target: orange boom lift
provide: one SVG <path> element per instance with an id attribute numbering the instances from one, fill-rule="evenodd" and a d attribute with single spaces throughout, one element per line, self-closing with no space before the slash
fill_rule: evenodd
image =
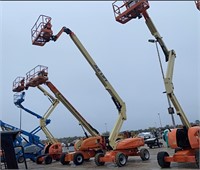
<path id="1" fill-rule="evenodd" d="M 135 0 L 137 1 L 130 0 L 125 1 L 116 1 L 112 4 L 115 16 L 116 21 L 120 23 L 124 24 L 131 20 L 131 19 L 144 17 L 146 24 L 149 29 L 151 33 L 155 38 L 155 40 L 149 40 L 149 42 L 158 42 L 165 56 L 165 59 L 168 64 L 166 74 L 164 77 L 164 82 L 167 96 L 175 108 L 177 114 L 180 118 L 184 128 L 172 129 L 168 134 L 168 139 L 169 145 L 172 149 L 176 149 L 175 155 L 171 156 L 166 152 L 159 152 L 157 156 L 158 163 L 162 168 L 166 168 L 170 167 L 170 162 L 189 162 L 196 163 L 197 167 L 199 167 L 199 148 L 200 126 L 196 126 L 192 127 L 191 126 L 186 116 L 173 91 L 174 89 L 172 80 L 173 76 L 173 71 L 176 54 L 174 50 L 168 50 L 163 40 L 152 21 L 147 11 L 148 7 L 149 9 L 149 4 L 147 0 Z M 171 114 L 174 112 L 172 107 L 169 107 L 169 113 Z M 117 5 L 117 3 L 121 3 L 123 5 Z M 200 3 L 196 1 L 196 4 Z"/>
<path id="2" fill-rule="evenodd" d="M 30 87 L 36 87 L 41 88 L 41 86 L 39 85 L 45 84 L 54 94 L 57 99 L 58 100 L 68 109 L 79 122 L 81 126 L 85 127 L 85 128 L 91 135 L 91 137 L 88 137 L 87 133 L 85 131 L 86 139 L 84 140 L 79 140 L 75 143 L 74 148 L 75 148 L 75 152 L 67 153 L 62 153 L 60 156 L 60 162 L 64 165 L 69 164 L 72 160 L 76 166 L 82 164 L 84 160 L 88 160 L 96 154 L 96 152 L 102 152 L 106 148 L 102 145 L 104 142 L 104 138 L 99 136 L 99 132 L 90 125 L 80 114 L 71 104 L 61 93 L 48 79 L 48 67 L 39 65 L 35 67 L 35 68 L 26 73 L 27 77 L 27 80 L 25 88 L 27 89 Z M 85 145 L 83 144 L 87 145 L 87 148 L 81 147 Z M 42 161 L 42 157 L 40 160 Z M 67 158 L 67 160 L 64 159 Z M 91 140 L 86 140 L 89 139 Z"/>
<path id="3" fill-rule="evenodd" d="M 36 22 L 32 29 L 32 45 L 44 46 L 46 42 L 48 42 L 51 40 L 56 41 L 64 31 L 67 35 L 68 34 L 95 72 L 100 81 L 111 96 L 112 99 L 117 108 L 119 115 L 115 125 L 106 143 L 106 150 L 111 150 L 105 154 L 103 153 L 97 153 L 95 156 L 95 162 L 98 166 L 103 165 L 105 161 L 110 162 L 115 162 L 119 166 L 123 166 L 126 164 L 128 156 L 140 156 L 144 160 L 148 160 L 150 155 L 147 149 L 143 149 L 139 150 L 137 147 L 144 146 L 144 138 L 129 138 L 116 142 L 118 135 L 123 123 L 126 118 L 126 108 L 125 104 L 117 93 L 102 72 L 90 55 L 84 47 L 77 37 L 69 28 L 63 27 L 57 35 L 53 35 L 53 31 L 51 29 L 52 25 L 51 24 L 51 18 L 43 15 L 41 15 Z M 72 160 L 73 155 L 69 157 L 68 154 L 61 163 L 65 164 Z M 83 142 L 80 146 L 79 150 L 76 152 L 80 152 L 82 148 L 89 148 L 88 142 Z M 93 141 L 93 138 L 88 138 L 87 141 Z M 96 146 L 94 144 L 93 148 L 94 150 Z M 102 141 L 101 138 L 98 140 Z"/>

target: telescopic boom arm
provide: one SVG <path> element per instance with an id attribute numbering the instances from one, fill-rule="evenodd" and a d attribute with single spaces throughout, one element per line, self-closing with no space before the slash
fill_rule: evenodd
<path id="1" fill-rule="evenodd" d="M 71 30 L 65 27 L 63 27 L 59 33 L 55 36 L 53 36 L 52 40 L 56 41 L 61 34 L 63 32 L 67 33 L 73 41 L 77 47 L 83 55 L 93 69 L 95 71 L 96 75 L 109 93 L 110 94 L 113 101 L 116 106 L 119 113 L 119 116 L 117 121 L 109 137 L 109 145 L 113 148 L 115 148 L 116 142 L 115 142 L 118 136 L 118 135 L 123 123 L 123 121 L 127 119 L 126 116 L 126 109 L 125 104 L 114 89 L 109 82 L 97 65 L 77 37 Z"/>
<path id="2" fill-rule="evenodd" d="M 63 27 L 59 32 L 57 35 L 53 35 L 53 31 L 51 29 L 52 25 L 51 24 L 51 18 L 47 16 L 41 14 L 31 30 L 32 32 L 32 43 L 33 45 L 44 46 L 46 42 L 48 42 L 51 40 L 55 41 L 60 37 L 63 32 L 67 33 L 73 41 L 77 47 L 83 55 L 93 69 L 95 71 L 96 75 L 104 86 L 111 96 L 112 99 L 118 110 L 119 114 L 118 120 L 117 121 L 109 137 L 109 145 L 114 149 L 116 145 L 115 141 L 116 141 L 118 135 L 123 123 L 123 121 L 127 119 L 126 114 L 126 108 L 125 104 L 116 92 L 102 72 L 82 44 L 77 37 L 69 28 Z"/>
<path id="3" fill-rule="evenodd" d="M 77 37 L 70 29 L 64 28 L 65 32 L 68 34 L 75 44 L 80 51 L 93 69 L 95 71 L 96 75 L 109 93 L 110 94 L 113 101 L 116 106 L 119 113 L 119 116 L 117 121 L 109 137 L 109 144 L 112 148 L 115 147 L 115 142 L 116 140 L 123 123 L 123 121 L 127 119 L 126 116 L 126 109 L 125 104 L 117 93 L 104 75 L 100 69 L 87 51 Z"/>
<path id="4" fill-rule="evenodd" d="M 59 101 L 63 102 L 62 103 L 73 115 L 84 127 L 92 136 L 98 136 L 99 134 L 99 132 L 90 125 L 80 114 L 71 104 L 61 93 L 50 81 L 48 81 L 45 83 L 49 88 L 55 95 Z"/>

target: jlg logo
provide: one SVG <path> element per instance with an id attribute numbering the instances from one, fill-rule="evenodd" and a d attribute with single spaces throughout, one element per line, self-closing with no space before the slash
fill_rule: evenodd
<path id="1" fill-rule="evenodd" d="M 98 67 L 97 65 L 94 65 L 95 68 L 99 74 L 103 79 L 105 81 L 107 81 L 107 79 Z"/>

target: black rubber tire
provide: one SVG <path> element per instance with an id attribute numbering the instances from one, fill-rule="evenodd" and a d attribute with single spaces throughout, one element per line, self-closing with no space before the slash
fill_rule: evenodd
<path id="1" fill-rule="evenodd" d="M 97 154 L 97 153 L 101 153 L 105 154 L 105 151 L 100 149 L 94 152 Z"/>
<path id="2" fill-rule="evenodd" d="M 80 165 L 84 162 L 84 158 L 82 154 L 78 152 L 76 153 L 75 153 L 73 157 L 73 161 L 75 165 Z"/>
<path id="3" fill-rule="evenodd" d="M 198 149 L 195 153 L 195 157 L 197 168 L 199 168 L 199 159 L 200 151 Z"/>
<path id="4" fill-rule="evenodd" d="M 65 161 L 65 157 L 67 154 L 68 153 L 63 153 L 60 158 L 60 163 L 61 161 L 62 165 L 67 165 L 71 162 L 69 161 Z"/>
<path id="5" fill-rule="evenodd" d="M 97 153 L 95 156 L 94 160 L 96 165 L 98 166 L 102 166 L 106 163 L 104 162 L 100 162 L 100 158 L 105 156 L 104 155 L 103 153 Z"/>
<path id="6" fill-rule="evenodd" d="M 115 161 L 117 166 L 120 167 L 125 166 L 127 162 L 127 157 L 124 153 L 120 152 L 118 152 L 115 157 Z"/>
<path id="7" fill-rule="evenodd" d="M 144 148 L 143 147 L 140 151 L 140 156 L 143 161 L 149 160 L 150 156 L 150 154 L 148 150 Z"/>
<path id="8" fill-rule="evenodd" d="M 169 154 L 168 153 L 163 151 L 164 152 L 159 152 L 157 155 L 157 161 L 160 167 L 163 168 L 169 168 L 171 163 L 172 162 L 165 162 L 164 158 L 169 156 Z"/>
<path id="9" fill-rule="evenodd" d="M 47 155 L 44 160 L 45 164 L 51 164 L 52 162 L 52 157 L 49 155 Z"/>
<path id="10" fill-rule="evenodd" d="M 25 160 L 23 156 L 24 155 L 22 155 L 18 157 L 17 162 L 19 163 L 23 163 Z"/>

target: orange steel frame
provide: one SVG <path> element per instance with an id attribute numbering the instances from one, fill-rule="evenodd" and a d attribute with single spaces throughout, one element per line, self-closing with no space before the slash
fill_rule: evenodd
<path id="1" fill-rule="evenodd" d="M 148 1 L 144 0 L 140 0 L 140 1 L 131 6 L 129 6 L 128 1 L 126 1 L 119 6 L 117 4 L 118 1 L 114 1 L 113 4 L 112 4 L 115 17 L 116 21 L 120 22 L 120 23 L 124 24 L 131 20 L 132 19 L 137 17 L 138 15 L 136 14 L 140 13 L 149 8 L 149 4 Z M 137 8 L 137 13 L 135 9 Z"/>
<path id="2" fill-rule="evenodd" d="M 13 86 L 12 91 L 15 92 L 20 92 L 24 90 L 25 88 L 25 77 L 17 77 L 13 82 Z"/>
<path id="3" fill-rule="evenodd" d="M 34 87 L 35 87 L 44 83 L 48 80 L 47 73 L 48 75 L 48 67 L 40 65 L 37 66 L 28 72 L 26 74 L 26 88 L 27 90 L 29 86 Z"/>
<path id="4" fill-rule="evenodd" d="M 41 35 L 41 32 L 44 31 L 48 36 L 51 35 L 52 35 L 52 31 L 48 29 L 50 28 L 48 27 L 51 27 L 51 17 L 46 16 L 44 15 L 40 15 L 34 25 L 31 30 L 31 33 L 32 43 L 39 46 L 44 46 L 47 41 L 46 39 L 40 37 L 46 35 L 44 34 Z M 43 31 L 38 31 L 41 30 Z"/>

